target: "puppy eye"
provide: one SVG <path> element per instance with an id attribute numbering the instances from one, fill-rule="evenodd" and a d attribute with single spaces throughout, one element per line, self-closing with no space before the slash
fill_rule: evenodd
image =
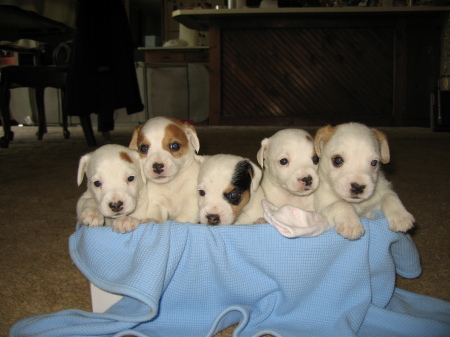
<path id="1" fill-rule="evenodd" d="M 318 156 L 314 156 L 313 155 L 312 160 L 315 166 L 316 165 L 319 163 L 319 157 Z"/>
<path id="2" fill-rule="evenodd" d="M 378 161 L 376 160 L 374 160 L 371 162 L 371 166 L 375 167 L 376 165 L 377 167 Z"/>
<path id="3" fill-rule="evenodd" d="M 170 144 L 169 145 L 169 149 L 173 151 L 179 151 L 181 147 L 181 145 L 179 143 L 175 142 Z"/>
<path id="4" fill-rule="evenodd" d="M 344 161 L 342 157 L 338 156 L 332 158 L 332 162 L 335 167 L 341 167 L 343 165 Z"/>
<path id="5" fill-rule="evenodd" d="M 94 186 L 99 187 L 101 187 L 102 183 L 101 182 L 97 180 L 97 181 L 94 182 Z"/>
<path id="6" fill-rule="evenodd" d="M 135 177 L 134 176 L 130 176 L 127 178 L 128 182 L 130 182 L 134 181 Z"/>
<path id="7" fill-rule="evenodd" d="M 241 194 L 235 191 L 232 192 L 228 194 L 230 195 L 228 195 L 230 200 L 235 200 L 239 199 L 240 195 Z"/>
<path id="8" fill-rule="evenodd" d="M 143 146 L 142 144 L 139 148 L 139 151 L 142 153 L 146 154 L 147 153 L 149 148 L 148 146 L 144 144 Z"/>
<path id="9" fill-rule="evenodd" d="M 283 158 L 279 161 L 282 166 L 283 164 L 283 166 L 288 164 L 289 162 L 287 158 Z"/>
<path id="10" fill-rule="evenodd" d="M 199 195 L 201 196 L 205 196 L 205 194 L 206 194 L 204 190 L 199 190 Z"/>

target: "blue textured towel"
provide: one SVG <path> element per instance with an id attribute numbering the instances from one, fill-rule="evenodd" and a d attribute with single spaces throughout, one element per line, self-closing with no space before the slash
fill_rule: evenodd
<path id="1" fill-rule="evenodd" d="M 408 278 L 417 277 L 421 272 L 417 250 L 408 235 L 391 232 L 385 219 L 370 220 L 362 219 L 366 233 L 360 240 L 350 241 L 338 235 L 333 228 L 316 237 L 290 239 L 284 237 L 270 224 L 214 227 L 168 222 L 161 224 L 146 224 L 127 234 L 119 234 L 106 227 L 89 228 L 82 225 L 70 238 L 70 251 L 73 261 L 89 280 L 103 290 L 124 295 L 122 299 L 105 313 L 100 314 L 71 309 L 52 314 L 27 318 L 15 324 L 10 331 L 10 336 L 72 336 L 123 336 L 129 334 L 148 337 L 196 337 L 211 336 L 232 324 L 239 323 L 232 336 L 259 336 L 265 333 L 283 337 L 320 336 L 450 336 L 450 302 L 395 289 L 395 273 Z"/>

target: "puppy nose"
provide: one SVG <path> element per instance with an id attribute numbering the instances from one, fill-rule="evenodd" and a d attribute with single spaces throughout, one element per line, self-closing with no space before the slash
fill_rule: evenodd
<path id="1" fill-rule="evenodd" d="M 116 212 L 120 212 L 123 208 L 122 205 L 123 207 L 123 202 L 121 201 L 116 202 L 118 203 L 112 203 L 114 202 L 109 203 L 109 207 L 110 207 L 112 211 Z"/>
<path id="2" fill-rule="evenodd" d="M 301 179 L 301 180 L 305 185 L 306 186 L 310 186 L 312 183 L 313 179 L 310 174 L 309 176 L 308 174 L 308 176 Z"/>
<path id="3" fill-rule="evenodd" d="M 356 195 L 363 193 L 366 186 L 367 185 L 361 185 L 357 183 L 351 183 L 351 192 Z"/>
<path id="4" fill-rule="evenodd" d="M 163 172 L 164 164 L 156 163 L 155 163 L 151 166 L 153 167 L 153 171 L 158 174 Z"/>
<path id="5" fill-rule="evenodd" d="M 209 214 L 206 216 L 208 220 L 208 224 L 212 225 L 216 225 L 220 223 L 220 216 L 217 214 Z"/>

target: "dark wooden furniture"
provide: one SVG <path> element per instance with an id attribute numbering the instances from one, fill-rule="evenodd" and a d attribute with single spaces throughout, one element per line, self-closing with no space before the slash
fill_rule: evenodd
<path id="1" fill-rule="evenodd" d="M 0 111 L 2 116 L 4 135 L 0 140 L 0 148 L 7 148 L 9 144 L 14 138 L 14 134 L 11 129 L 9 103 L 10 105 L 10 89 L 22 87 L 27 87 L 35 89 L 36 101 L 38 115 L 37 118 L 38 123 L 37 139 L 42 140 L 43 136 L 47 131 L 44 98 L 44 92 L 47 87 L 60 88 L 63 94 L 67 75 L 67 67 L 61 66 L 9 66 L 0 69 Z M 63 134 L 66 139 L 70 138 L 70 133 L 68 130 L 67 116 L 63 111 Z"/>
<path id="2" fill-rule="evenodd" d="M 75 21 L 78 5 L 78 0 L 69 0 L 61 2 L 52 2 L 44 0 L 26 0 L 19 2 L 22 7 L 32 10 L 25 10 L 17 6 L 17 1 L 9 0 L 0 0 L 0 40 L 9 42 L 21 39 L 28 39 L 48 43 L 64 45 L 66 41 L 73 39 L 75 32 Z M 37 138 L 41 140 L 46 130 L 46 122 L 44 98 L 45 88 L 50 87 L 61 89 L 63 94 L 66 84 L 68 55 L 64 65 L 58 61 L 58 55 L 54 54 L 54 66 L 44 66 L 35 61 L 35 65 L 17 65 L 0 68 L 1 75 L 0 80 L 0 107 L 4 132 L 4 136 L 0 138 L 0 148 L 7 148 L 10 141 L 14 139 L 14 134 L 11 129 L 9 109 L 10 89 L 21 87 L 27 87 L 35 89 L 38 117 L 33 121 L 38 124 Z M 90 118 L 87 116 L 80 119 L 88 145 L 92 146 L 96 145 Z M 0 48 L 15 51 L 19 53 L 30 53 L 31 50 L 19 47 L 14 44 L 2 44 Z M 63 110 L 63 134 L 66 139 L 70 137 L 67 125 L 67 116 Z M 36 50 L 33 55 L 37 56 L 38 52 Z"/>
<path id="3" fill-rule="evenodd" d="M 173 13 L 174 18 L 189 28 L 202 30 L 209 29 L 210 51 L 209 67 L 210 71 L 210 125 L 318 125 L 357 121 L 376 126 L 430 126 L 430 93 L 434 90 L 439 76 L 441 25 L 444 16 L 449 14 L 450 7 L 409 7 L 275 8 L 200 10 L 180 10 Z"/>

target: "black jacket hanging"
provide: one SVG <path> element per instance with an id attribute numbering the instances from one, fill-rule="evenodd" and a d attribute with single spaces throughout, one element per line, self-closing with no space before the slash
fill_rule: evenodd
<path id="1" fill-rule="evenodd" d="M 77 20 L 77 30 L 73 45 L 73 51 L 70 62 L 66 87 L 65 108 L 69 116 L 77 116 L 88 115 L 94 112 L 109 110 L 113 113 L 115 109 L 126 108 L 129 115 L 143 110 L 143 106 L 139 90 L 133 55 L 133 44 L 130 27 L 123 3 L 119 0 L 81 0 Z"/>

